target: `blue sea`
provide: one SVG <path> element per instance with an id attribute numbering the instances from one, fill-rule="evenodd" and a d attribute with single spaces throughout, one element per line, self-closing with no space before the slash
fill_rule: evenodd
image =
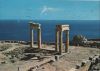
<path id="1" fill-rule="evenodd" d="M 81 34 L 82 35 L 89 39 L 98 38 L 100 38 L 100 20 L 33 20 L 33 22 L 40 23 L 42 28 L 42 41 L 50 42 L 54 42 L 55 40 L 55 26 L 58 24 L 69 24 L 70 26 L 70 40 L 72 40 L 73 36 Z M 29 22 L 31 21 L 27 20 L 0 20 L 0 40 L 21 40 L 28 41 L 30 40 L 29 29 Z M 34 32 L 35 34 L 34 35 L 35 39 L 34 39 L 36 42 L 37 34 L 36 30 L 35 29 Z M 63 38 L 65 41 L 65 34 Z"/>

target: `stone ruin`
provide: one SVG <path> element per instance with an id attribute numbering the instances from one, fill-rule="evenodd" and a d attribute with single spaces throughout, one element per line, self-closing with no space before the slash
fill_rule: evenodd
<path id="1" fill-rule="evenodd" d="M 35 29 L 37 30 L 37 34 L 38 38 L 37 37 L 38 43 L 37 41 L 38 45 L 38 48 L 41 48 L 41 25 L 39 24 L 30 22 L 30 38 L 31 42 L 30 47 L 33 47 L 34 46 L 33 42 L 34 44 L 34 39 L 33 34 L 34 36 L 33 29 Z"/>
<path id="2" fill-rule="evenodd" d="M 69 25 L 56 25 L 56 36 L 55 47 L 55 51 L 60 53 L 61 54 L 62 53 L 63 43 L 63 32 L 67 33 L 66 34 L 66 43 L 65 52 L 68 52 L 69 42 Z M 33 42 L 34 44 L 34 39 L 33 34 L 34 36 L 33 29 L 35 29 L 37 30 L 37 34 L 38 38 L 37 37 L 38 42 L 37 40 L 38 46 L 38 48 L 42 48 L 41 43 L 41 24 L 31 22 L 29 23 L 30 25 L 30 40 L 31 42 L 30 47 L 33 47 L 34 46 Z"/>

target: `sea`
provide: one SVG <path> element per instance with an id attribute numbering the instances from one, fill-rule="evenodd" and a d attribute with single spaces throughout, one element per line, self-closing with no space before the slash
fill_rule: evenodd
<path id="1" fill-rule="evenodd" d="M 82 35 L 86 37 L 88 39 L 100 39 L 100 20 L 0 20 L 0 40 L 15 40 L 26 41 L 30 41 L 29 22 L 33 22 L 41 24 L 41 28 L 42 32 L 41 30 L 42 36 L 42 42 L 54 42 L 55 40 L 55 33 L 56 25 L 59 24 L 68 24 L 70 26 L 69 37 L 70 37 L 70 41 L 72 40 L 75 35 Z M 37 30 L 34 30 L 34 41 L 37 41 Z M 64 42 L 66 38 L 65 33 L 64 32 L 63 37 Z"/>

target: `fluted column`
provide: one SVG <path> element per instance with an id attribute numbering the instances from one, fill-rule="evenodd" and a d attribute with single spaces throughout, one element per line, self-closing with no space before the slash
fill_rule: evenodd
<path id="1" fill-rule="evenodd" d="M 34 40 L 33 35 L 33 30 L 30 26 L 30 38 L 31 42 L 30 47 L 33 47 Z"/>
<path id="2" fill-rule="evenodd" d="M 58 49 L 59 45 L 59 31 L 56 30 L 56 41 L 55 45 L 56 43 L 55 51 L 59 51 L 59 47 Z"/>
<path id="3" fill-rule="evenodd" d="M 62 49 L 63 45 L 62 46 L 63 42 L 63 32 L 61 30 L 59 33 L 59 53 L 61 54 L 62 53 Z"/>
<path id="4" fill-rule="evenodd" d="M 41 48 L 41 28 L 39 28 L 38 31 L 38 43 L 37 41 L 38 45 L 38 48 Z"/>
<path id="5" fill-rule="evenodd" d="M 66 43 L 65 52 L 68 52 L 69 42 L 69 30 L 67 30 L 66 33 Z"/>

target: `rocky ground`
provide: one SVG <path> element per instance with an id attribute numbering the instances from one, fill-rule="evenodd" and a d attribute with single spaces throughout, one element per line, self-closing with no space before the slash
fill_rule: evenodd
<path id="1" fill-rule="evenodd" d="M 28 68 L 28 66 L 32 66 L 40 62 L 41 61 L 34 56 L 29 56 L 28 58 L 26 57 L 24 53 L 27 52 L 32 52 L 34 51 L 35 53 L 36 49 L 35 51 L 30 48 L 29 49 L 29 45 L 25 45 L 14 43 L 12 44 L 0 44 L 0 71 L 25 71 L 26 68 Z M 78 47 L 74 46 L 70 46 L 69 48 L 69 52 L 66 54 L 61 58 L 60 59 L 59 61 L 51 62 L 43 65 L 35 69 L 35 71 L 76 71 L 73 69 L 77 66 L 75 65 L 78 64 L 84 60 L 86 60 L 91 56 L 93 56 L 97 54 L 100 54 L 100 49 L 87 47 L 82 47 L 76 46 Z M 54 49 L 54 45 L 45 45 L 45 47 L 43 48 Z M 50 54 L 48 55 L 52 56 L 53 55 L 52 53 L 54 52 L 50 52 L 47 54 L 48 51 L 47 51 L 43 53 L 46 55 Z M 100 64 L 98 64 L 93 67 L 98 66 L 100 65 Z M 39 52 L 45 51 L 43 50 Z M 22 58 L 26 58 L 27 59 L 24 59 Z"/>
<path id="2" fill-rule="evenodd" d="M 89 71 L 100 71 L 100 55 L 98 56 L 94 56 L 94 57 L 91 62 L 91 64 L 89 68 Z"/>

